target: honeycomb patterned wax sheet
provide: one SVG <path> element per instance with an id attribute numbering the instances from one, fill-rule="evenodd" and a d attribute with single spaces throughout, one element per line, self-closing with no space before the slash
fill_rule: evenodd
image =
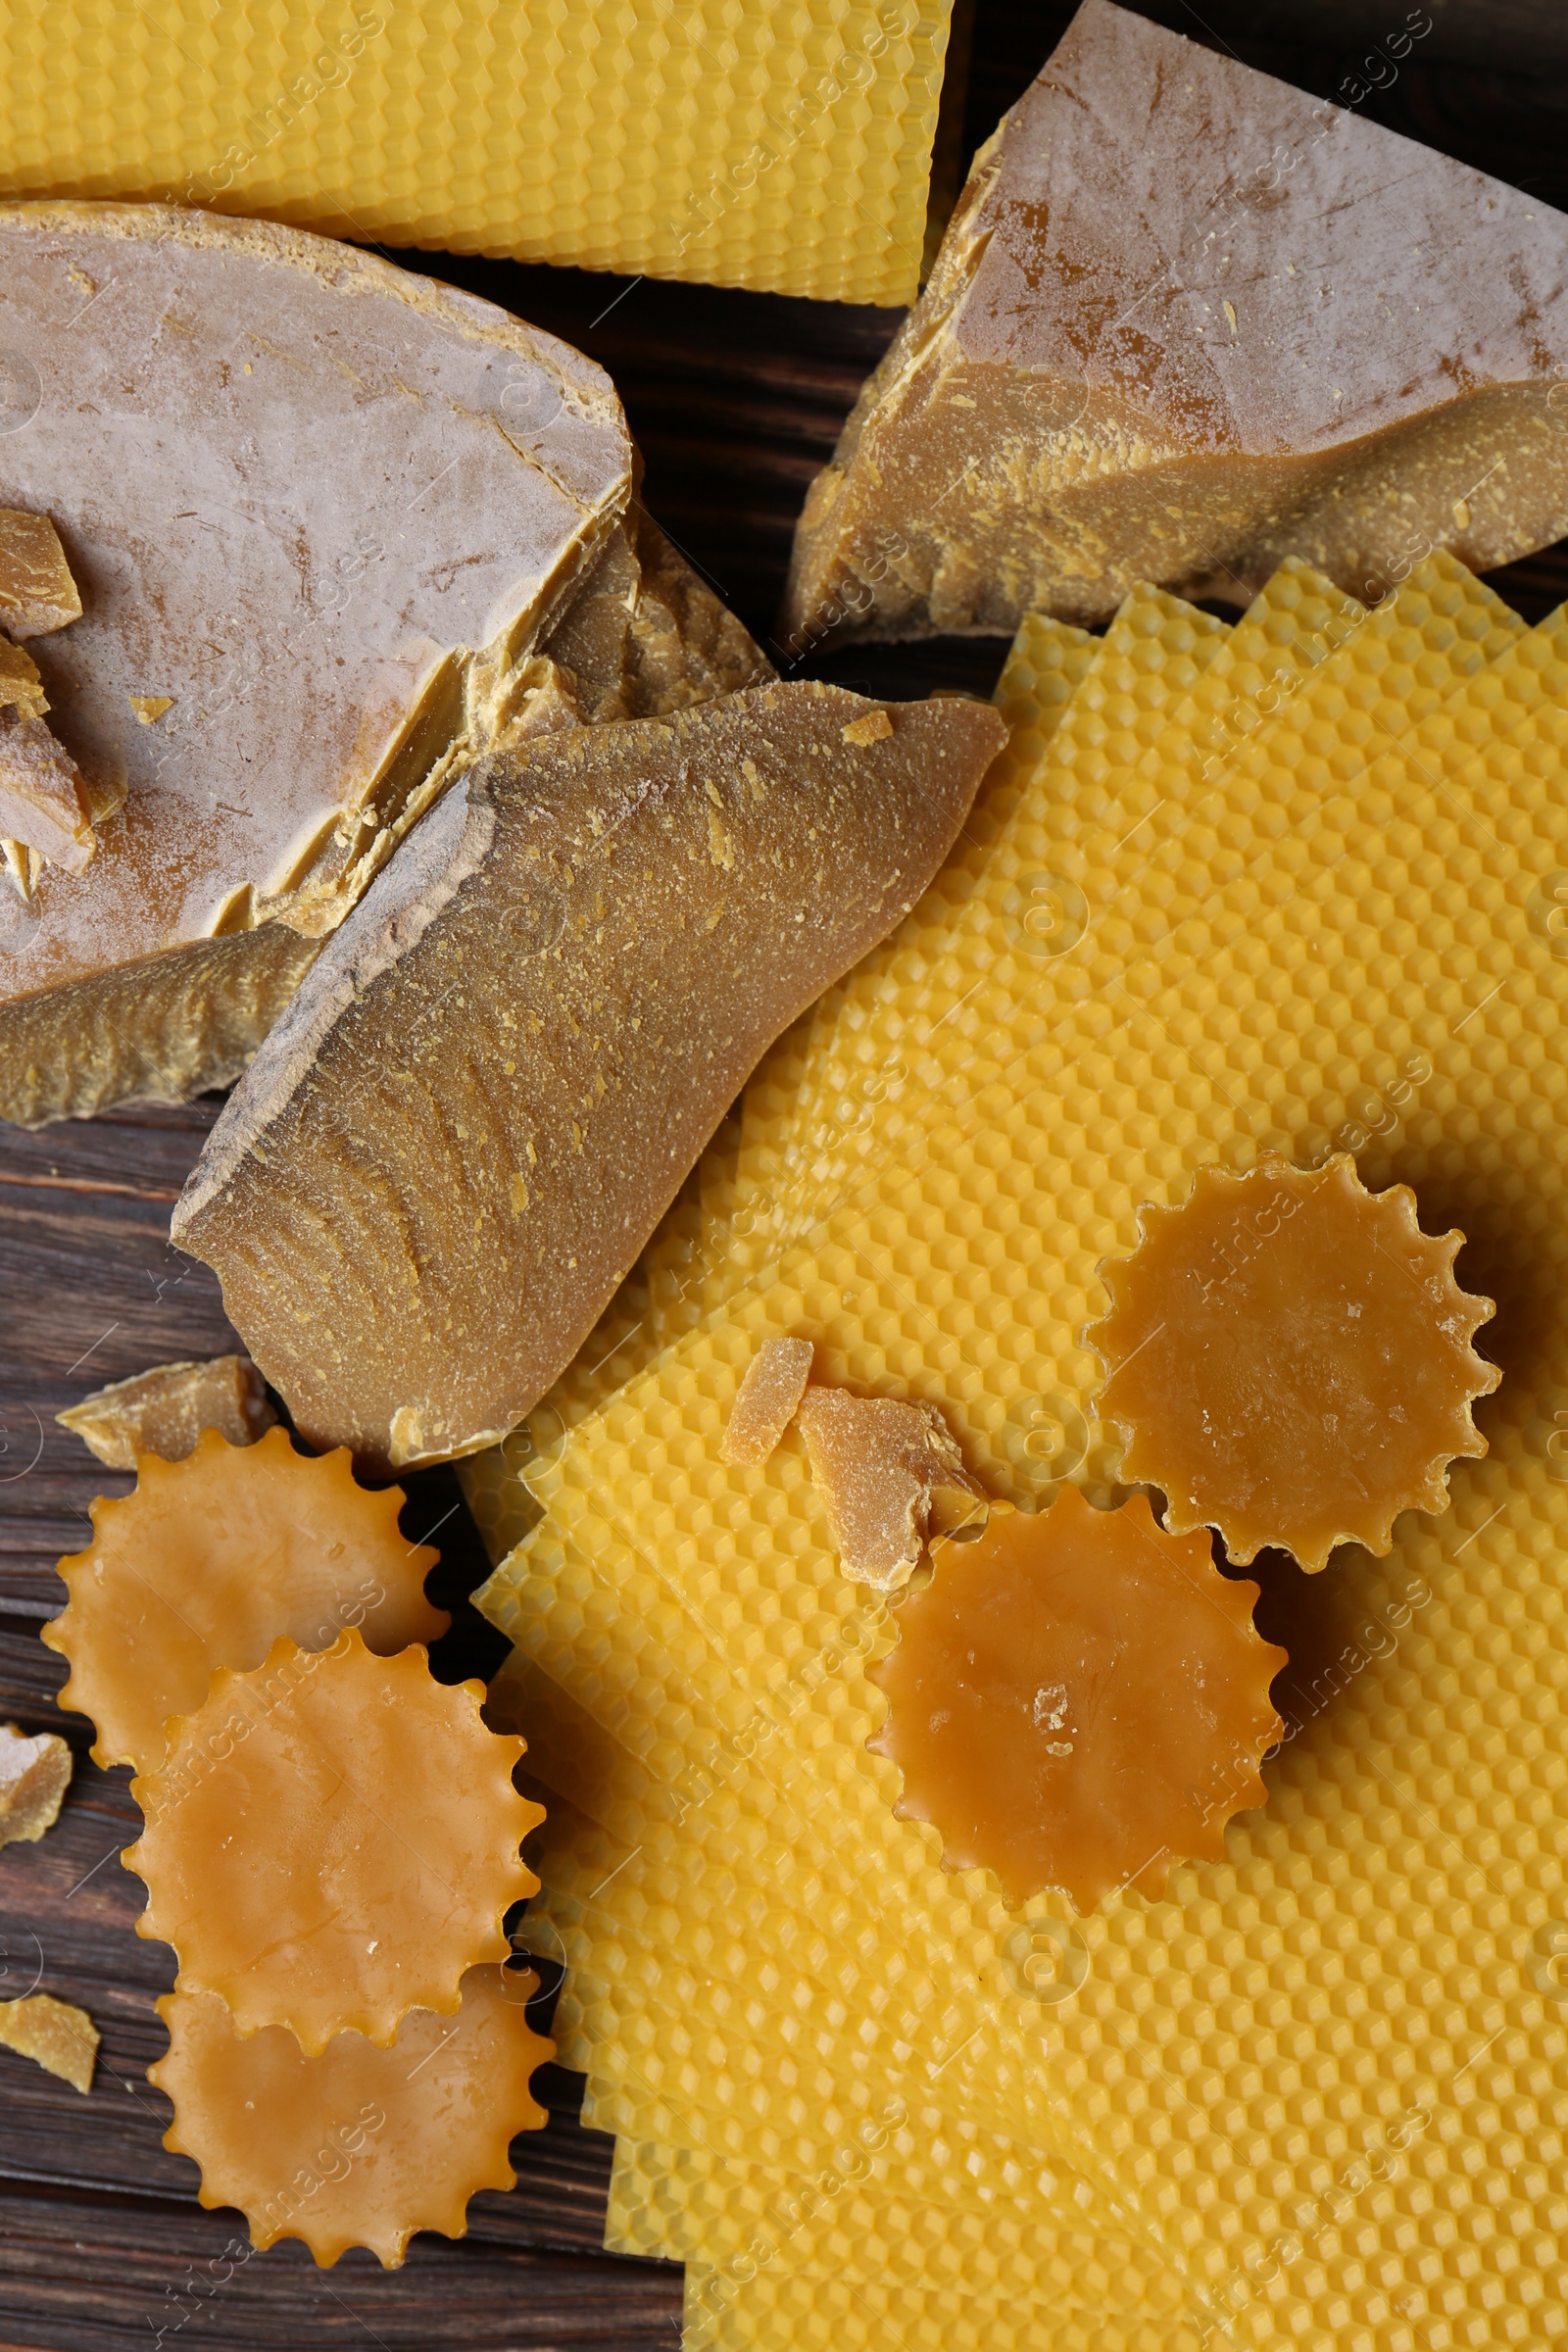
<path id="1" fill-rule="evenodd" d="M 828 990 L 763 1062 L 746 1089 L 743 1134 L 734 1216 L 735 1238 L 763 1245 L 772 1236 L 772 1195 L 783 1183 L 788 1145 L 802 1129 L 801 1097 L 819 1048 L 819 1034 L 838 1018 L 845 983 Z M 994 699 L 1010 725 L 1018 725 L 1025 710 L 1037 744 L 1043 746 L 1060 721 L 1099 654 L 1101 642 L 1075 626 L 1045 615 L 1027 616 Z M 1004 752 L 988 773 L 943 875 L 964 868 L 968 855 L 995 836 L 1009 814 L 1022 781 L 1018 762 Z M 933 886 L 942 915 L 951 915 L 951 887 L 941 875 Z M 899 939 L 919 923 L 930 893 L 894 936 Z M 875 954 L 878 961 L 889 952 L 886 945 Z"/>
<path id="2" fill-rule="evenodd" d="M 1308 676 L 1366 622 L 1365 610 L 1301 564 L 1282 565 L 1233 630 L 1210 648 L 1177 701 L 1152 690 L 1177 667 L 1170 658 L 1186 608 L 1130 599 L 1050 751 L 1052 771 L 1018 810 L 1019 823 L 993 844 L 991 872 L 1008 869 L 1017 894 L 1021 944 L 1041 963 L 1072 952 L 1089 913 L 1080 876 L 1057 870 L 1106 780 L 1130 769 L 1222 760 L 1246 744 L 1267 716 L 1281 714 Z M 821 1213 L 824 1183 L 839 1181 L 874 1144 L 875 1112 L 914 1045 L 930 1052 L 933 1033 L 951 1019 L 972 1034 L 977 1021 L 966 1002 L 979 976 L 971 938 L 940 917 L 911 937 L 898 936 L 840 989 L 841 1016 L 820 1030 L 820 1053 L 804 1088 L 795 1178 L 780 1206 L 783 1231 L 799 1235 Z M 1433 558 L 1403 596 L 1379 608 L 1355 658 L 1354 686 L 1364 701 L 1368 742 L 1410 725 L 1523 634 L 1523 623 L 1452 558 Z M 1018 710 L 1016 750 L 1037 773 L 1039 757 L 1025 710 Z M 1010 660 L 998 693 L 1004 710 L 1012 701 Z"/>
<path id="3" fill-rule="evenodd" d="M 892 1946 L 878 1922 L 816 1873 L 790 1904 L 780 1825 L 756 1818 L 734 1838 L 705 1812 L 687 1817 L 692 1838 L 648 1827 L 646 1852 L 565 1817 L 533 1857 L 546 1886 L 526 1925 L 531 1949 L 565 1962 L 570 1972 L 555 2026 L 565 2062 L 673 2100 L 696 2103 L 715 2122 L 738 2117 L 751 2134 L 770 2133 L 792 2162 L 813 2162 L 806 2147 L 885 2129 L 890 2100 L 947 2098 L 956 2117 L 976 2113 L 998 2131 L 1004 2113 L 1025 2136 L 1048 2120 L 1028 2091 L 1035 2047 L 1026 2030 L 1019 2048 L 966 2047 L 996 2011 L 966 1980 L 948 1987 L 941 1959 Z M 1037 1965 L 1032 1929 L 1004 1920 L 1001 1964 L 1016 1975 Z M 854 2018 L 854 2039 L 843 2040 L 844 2021 Z"/>
<path id="4" fill-rule="evenodd" d="M 820 1280 L 820 1304 L 864 1379 L 906 1390 L 930 1374 L 983 1473 L 1017 1471 L 1015 1397 L 1084 1395 L 1093 1370 L 1073 1349 L 1102 1255 L 1132 1245 L 1137 1200 L 1176 1196 L 1195 1156 L 1248 1160 L 1262 1143 L 1311 1156 L 1350 1127 L 1371 1182 L 1412 1182 L 1431 1230 L 1458 1220 L 1472 1237 L 1463 1278 L 1496 1297 L 1504 1388 L 1483 1410 L 1494 1452 L 1455 1478 L 1455 1509 L 1431 1529 L 1412 1521 L 1383 1563 L 1350 1553 L 1286 1632 L 1298 1657 L 1269 1812 L 1233 1827 L 1227 1865 L 1180 1873 L 1165 1904 L 1122 1900 L 1098 1917 L 1085 1984 L 1056 2010 L 1047 2071 L 1232 2342 L 1266 2343 L 1312 2330 L 1350 2347 L 1546 2340 L 1563 2326 L 1551 2180 L 1539 2155 L 1561 2126 L 1562 2009 L 1549 1968 L 1563 1907 L 1557 1762 L 1545 1750 L 1562 1664 L 1562 1494 L 1552 1456 L 1563 1223 L 1563 968 L 1554 930 L 1564 896 L 1563 669 L 1548 626 L 1424 720 L 1405 751 L 1376 748 L 1357 664 L 1380 650 L 1371 621 L 1298 693 L 1274 726 L 1211 773 L 1140 774 L 1102 795 L 1071 841 L 1092 920 L 1054 966 L 1048 1025 L 1007 969 L 1004 902 L 985 1016 L 1019 1041 L 1007 1088 L 989 1082 L 964 1130 L 884 1184 L 855 1237 L 866 1269 Z M 793 1562 L 766 1516 L 717 1494 L 708 1462 L 738 1369 L 724 1317 L 584 1432 L 543 1482 L 554 1511 L 571 1478 L 657 1538 L 665 1568 L 697 1569 L 738 1532 L 744 1589 L 787 1604 Z M 1513 2249 L 1545 2283 L 1534 2312 L 1506 2300 Z M 1436 610 L 1409 626 L 1452 637 Z M 790 1326 L 810 1284 L 793 1276 Z"/>
<path id="5" fill-rule="evenodd" d="M 673 6 L 572 0 L 547 10 L 496 12 L 473 1 L 345 0 L 335 12 L 290 0 L 257 11 L 232 0 L 169 0 L 157 9 L 126 9 L 116 0 L 18 0 L 0 16 L 0 78 L 9 96 L 0 142 L 0 190 L 15 196 L 160 198 L 278 220 L 353 240 L 480 253 L 861 303 L 904 305 L 915 296 L 952 0 L 860 0 L 829 12 L 798 0 L 676 0 Z"/>
<path id="6" fill-rule="evenodd" d="M 780 2266 L 763 2266 L 743 2281 L 696 2264 L 686 2269 L 682 2352 L 1202 2352 L 1202 2321 L 1176 2319 L 1160 2309 L 1139 2317 L 1068 2309 L 1058 2312 L 1013 2295 L 959 2297 L 945 2286 L 910 2288 L 868 2278 L 826 2280 Z"/>
<path id="7" fill-rule="evenodd" d="M 1141 2241 L 1126 2231 L 1090 2232 L 1066 2203 L 1051 2227 L 1022 2197 L 972 2207 L 927 2204 L 896 2183 L 871 2191 L 849 2164 L 808 2177 L 721 2162 L 706 2151 L 619 2139 L 615 2147 L 605 2242 L 612 2251 L 707 2264 L 744 2281 L 746 2270 L 779 2263 L 796 2272 L 835 2278 L 850 2273 L 966 2294 L 1004 2294 L 1052 2302 L 1055 2307 L 1129 2311 L 1161 2294 L 1178 2310 L 1183 2290 L 1172 2274 L 1154 2274 Z"/>
<path id="8" fill-rule="evenodd" d="M 1036 1931 L 1059 1959 L 1051 1897 L 1013 1916 L 980 1874 L 954 1880 L 935 1867 L 936 1834 L 894 1819 L 894 1768 L 861 1752 L 864 1707 L 881 1703 L 861 1685 L 847 1749 L 835 1725 L 832 1747 L 819 1756 L 821 1728 L 807 1702 L 838 1638 L 837 1673 L 883 1642 L 884 1605 L 838 1579 L 819 1522 L 821 1509 L 797 1455 L 787 1456 L 800 1508 L 783 1525 L 801 1554 L 792 1681 L 757 1696 L 723 1689 L 701 1631 L 661 1592 L 657 1556 L 630 1554 L 621 1531 L 600 1527 L 586 1549 L 561 1544 L 549 1519 L 483 1597 L 496 1620 L 564 1685 L 584 1713 L 642 1748 L 617 1768 L 603 1746 L 590 1765 L 590 1800 L 602 1814 L 615 1798 L 616 1843 L 564 1837 L 539 1857 L 546 1889 L 537 1908 L 560 1937 L 575 1971 L 556 2031 L 569 2040 L 573 2005 L 604 1971 L 606 1944 L 582 1916 L 589 1905 L 621 1929 L 612 2011 L 604 1988 L 585 2030 L 610 2043 L 631 2034 L 651 2080 L 683 2063 L 662 2038 L 664 2026 L 632 2017 L 650 1999 L 679 2027 L 686 2001 L 670 1991 L 672 1955 L 685 1947 L 714 1975 L 727 1968 L 742 2003 L 759 1998 L 747 1946 L 766 1948 L 788 1978 L 858 2017 L 858 2048 L 813 2095 L 837 2091 L 857 2114 L 869 2112 L 871 2052 L 890 2034 L 904 2064 L 966 2089 L 972 2065 L 985 2054 L 984 2095 L 996 2121 L 1060 2148 L 1060 2124 L 1037 2098 L 1031 2031 L 981 1978 L 1004 1970 L 1009 1984 L 1038 1966 Z M 535 1765 L 552 1784 L 570 1783 L 576 1757 L 595 1748 L 573 1713 L 539 1705 L 539 1681 L 510 1664 L 492 1687 L 491 1720 L 526 1722 Z M 839 1819 L 858 1822 L 858 1839 L 819 1846 L 799 1789 L 826 1770 L 835 1777 Z M 760 2122 L 770 2098 L 796 2099 L 795 2082 L 761 2068 L 713 2095 L 749 2101 Z M 606 1636 L 632 1595 L 636 1655 L 622 1663 L 608 1655 Z M 716 1939 L 712 1920 L 739 1885 L 750 1891 L 743 1933 Z M 675 1915 L 692 1902 L 701 1946 L 684 1947 Z M 758 1650 L 765 1682 L 774 1681 L 770 1651 Z"/>
<path id="9" fill-rule="evenodd" d="M 852 2143 L 830 2148 L 809 2168 L 765 2165 L 755 2147 L 730 2155 L 704 2137 L 701 2118 L 666 2138 L 662 2127 L 673 2111 L 658 2097 L 623 2089 L 614 2094 L 614 2111 L 623 2121 L 612 2204 L 628 2233 L 655 2226 L 637 2218 L 651 2201 L 687 2215 L 679 2228 L 697 2230 L 701 2215 L 730 2190 L 760 2201 L 786 2231 L 840 2224 L 861 2201 L 883 2221 L 891 2205 L 980 2217 L 1016 2216 L 1031 2204 L 1058 2230 L 1089 2226 L 1097 2196 L 1093 2185 L 1022 2145 L 955 2117 L 938 2103 L 890 2102 L 889 2121 Z M 1116 2220 L 1107 2214 L 1106 2230 L 1114 2236 Z"/>

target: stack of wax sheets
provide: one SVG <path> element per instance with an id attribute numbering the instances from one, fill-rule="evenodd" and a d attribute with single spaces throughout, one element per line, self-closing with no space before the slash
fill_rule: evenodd
<path id="1" fill-rule="evenodd" d="M 903 927 L 778 1044 L 578 1363 L 507 1446 L 461 1467 L 498 1567 L 480 1602 L 515 1645 L 492 1689 L 493 1719 L 522 1730 L 550 1811 L 526 1939 L 567 1966 L 557 2025 L 564 2060 L 588 2074 L 587 2119 L 618 2136 L 609 2242 L 686 2261 L 690 2343 L 1156 2347 L 1331 2341 L 1349 2352 L 1549 2342 L 1564 2326 L 1559 2207 L 1568 1904 L 1556 1718 L 1565 1670 L 1562 1270 L 1568 1250 L 1567 627 L 1526 628 L 1457 564 L 1436 557 L 1369 611 L 1292 564 L 1231 628 L 1153 590 L 1132 596 L 1103 639 L 1026 620 L 997 693 L 1013 733 L 944 873 Z M 1499 1302 L 1485 1337 L 1505 1380 L 1479 1411 L 1490 1455 L 1455 1465 L 1447 1513 L 1402 1516 L 1386 1559 L 1346 1546 L 1319 1579 L 1274 1578 L 1291 1611 L 1267 1807 L 1231 1823 L 1223 1865 L 1179 1864 L 1160 1901 L 1120 1893 L 1079 1920 L 1055 1893 L 1010 1911 L 987 1873 L 944 1874 L 934 1828 L 896 1818 L 897 1770 L 864 1747 L 884 1709 L 864 1671 L 896 1640 L 896 1609 L 842 1577 L 797 1436 L 756 1468 L 722 1463 L 718 1444 L 744 1367 L 769 1334 L 810 1336 L 819 1379 L 939 1403 L 989 1492 L 1039 1508 L 1065 1478 L 1113 1502 L 1117 1446 L 1095 1413 L 1099 1263 L 1135 1246 L 1139 1205 L 1180 1201 L 1201 1163 L 1245 1168 L 1269 1148 L 1308 1164 L 1349 1149 L 1371 1186 L 1409 1181 L 1429 1232 L 1463 1227 L 1460 1280 Z"/>

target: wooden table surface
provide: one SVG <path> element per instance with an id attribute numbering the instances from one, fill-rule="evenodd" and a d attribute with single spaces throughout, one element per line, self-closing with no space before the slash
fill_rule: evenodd
<path id="1" fill-rule="evenodd" d="M 41 1987 L 87 2008 L 104 2034 L 97 2082 L 88 2098 L 0 2051 L 0 2351 L 90 2352 L 177 2341 L 183 2352 L 308 2344 L 500 2348 L 675 2346 L 679 2328 L 680 2272 L 600 2251 L 610 2143 L 575 2124 L 580 2083 L 554 2068 L 539 2080 L 552 2123 L 515 2143 L 516 2190 L 474 2199 L 466 2239 L 416 2238 L 405 2268 L 387 2275 L 363 2251 L 320 2273 L 298 2243 L 249 2255 L 238 2216 L 199 2208 L 195 2167 L 161 2147 L 169 2106 L 143 2078 L 166 2039 L 152 2004 L 173 1980 L 171 1954 L 133 1934 L 144 1891 L 118 1862 L 140 1821 L 122 1773 L 102 1774 L 87 1761 L 88 1727 L 53 1705 L 65 1669 L 37 1637 L 64 1597 L 53 1563 L 88 1541 L 91 1496 L 122 1490 L 51 1416 L 95 1387 L 161 1361 L 233 1347 L 213 1275 L 170 1248 L 167 1217 L 217 1108 L 207 1102 L 180 1109 L 134 1109 L 30 1134 L 0 1126 L 0 1720 L 67 1733 L 78 1760 L 61 1822 L 40 1843 L 0 1849 L 0 1998 Z M 765 642 L 776 608 L 794 514 L 897 315 L 531 268 L 405 256 L 568 336 L 612 368 L 647 460 L 644 502 Z M 1568 34 L 1530 0 L 1431 0 L 1434 29 L 1363 112 L 1568 208 Z M 1203 23 L 1184 0 L 1162 0 L 1157 12 L 1175 27 L 1330 96 L 1379 36 L 1406 21 L 1405 0 L 1382 13 L 1355 0 L 1279 0 L 1205 7 Z M 1071 10 L 977 0 L 963 143 L 970 150 L 1040 66 Z M 975 643 L 825 653 L 813 670 L 894 694 L 954 682 L 990 688 L 1003 648 Z M 448 1471 L 412 1479 L 405 1531 L 440 1542 L 443 1601 L 469 1592 L 486 1566 Z M 1557 548 L 1497 579 L 1531 620 L 1568 594 L 1568 550 Z M 493 1667 L 499 1640 L 463 1608 L 437 1661 L 449 1678 Z"/>

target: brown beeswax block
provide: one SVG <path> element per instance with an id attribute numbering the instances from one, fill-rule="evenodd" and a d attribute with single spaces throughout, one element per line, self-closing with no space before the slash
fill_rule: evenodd
<path id="1" fill-rule="evenodd" d="M 1464 1235 L 1425 1236 L 1408 1187 L 1369 1195 L 1347 1153 L 1307 1172 L 1270 1156 L 1244 1177 L 1204 1166 L 1182 1207 L 1141 1209 L 1142 1242 L 1131 1255 L 1101 1267 L 1113 1303 L 1088 1336 L 1108 1371 L 1100 1407 L 1126 1439 L 1121 1475 L 1161 1491 L 1172 1530 L 1215 1527 L 1234 1561 L 1248 1564 L 1264 1545 L 1282 1545 L 1309 1572 L 1322 1570 L 1334 1545 L 1352 1541 L 1386 1554 L 1398 1511 L 1447 1509 L 1449 1461 L 1487 1453 L 1470 1409 L 1501 1377 L 1470 1345 L 1494 1304 L 1460 1290 L 1451 1271 Z"/>
<path id="2" fill-rule="evenodd" d="M 764 1461 L 777 1446 L 807 1392 L 814 1350 L 808 1340 L 777 1337 L 764 1340 L 748 1365 L 733 1403 L 719 1448 L 723 1460 L 753 1465 Z"/>
<path id="3" fill-rule="evenodd" d="M 55 1822 L 72 1776 L 73 1762 L 69 1744 L 53 1733 L 26 1738 L 14 1723 L 0 1726 L 0 1845 L 17 1840 L 36 1842 Z"/>
<path id="4" fill-rule="evenodd" d="M 868 706 L 840 687 L 768 684 L 654 719 L 544 733 L 494 754 L 420 825 L 328 946 L 216 1124 L 172 1222 L 175 1242 L 219 1270 L 228 1314 L 305 1436 L 390 1467 L 476 1450 L 510 1432 L 565 1365 L 620 1283 L 764 1048 L 835 978 L 898 924 L 936 872 L 1005 732 L 989 706 L 947 700 L 892 708 L 887 735 L 863 746 L 843 732 Z"/>
<path id="5" fill-rule="evenodd" d="M 1250 1620 L 1258 1587 L 1218 1575 L 1206 1533 L 1174 1538 L 1157 1527 L 1144 1495 L 1111 1512 L 1098 1512 L 1068 1484 L 1042 1514 L 998 1507 L 973 1544 L 943 1546 L 930 1582 L 898 1605 L 899 1645 L 869 1673 L 889 1697 L 888 1721 L 869 1745 L 898 1764 L 904 1781 L 896 1811 L 941 1830 L 946 1870 L 991 1869 L 1014 1906 L 1053 1886 L 1085 1912 L 1118 1886 L 1157 1896 L 1176 1859 L 1222 1859 L 1226 1821 L 1265 1797 L 1257 1764 L 1281 1729 L 1267 1691 L 1287 1653 L 1261 1641 Z"/>
<path id="6" fill-rule="evenodd" d="M 1568 365 L 1568 220 L 1539 200 L 1102 0 L 1086 0 L 1039 75 L 978 155 L 924 294 L 864 389 L 829 466 L 811 487 L 798 532 L 782 631 L 796 653 L 832 631 L 894 638 L 951 631 L 1010 634 L 1031 609 L 1089 623 L 1106 619 L 1137 581 L 1246 604 L 1285 556 L 1299 556 L 1358 597 L 1373 602 L 1427 553 L 1448 548 L 1479 572 L 1558 539 L 1568 527 L 1568 417 L 1556 389 Z"/>

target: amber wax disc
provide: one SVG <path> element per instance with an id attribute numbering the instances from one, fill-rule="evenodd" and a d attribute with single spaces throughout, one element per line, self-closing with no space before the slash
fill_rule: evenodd
<path id="1" fill-rule="evenodd" d="M 899 1814 L 934 1824 L 942 1833 L 946 1870 L 990 1869 L 1014 1906 L 1048 1888 L 1062 1889 L 1081 1912 L 1117 1886 L 1157 1895 L 1176 1859 L 1221 1860 L 1226 1821 L 1265 1797 L 1257 1764 L 1281 1728 L 1267 1691 L 1287 1653 L 1261 1641 L 1250 1620 L 1259 1588 L 1215 1571 L 1207 1534 L 1175 1537 L 1159 1529 L 1143 1495 L 1112 1512 L 1097 1511 L 1069 1485 L 1043 1514 L 994 1507 L 986 1530 L 973 1544 L 941 1547 L 931 1581 L 898 1606 L 899 1644 L 870 1674 L 888 1695 L 889 1718 L 871 1747 L 894 1760 L 904 1777 Z"/>
<path id="2" fill-rule="evenodd" d="M 323 2268 L 354 2244 L 368 2247 L 388 2269 L 402 2263 L 409 2236 L 421 2228 L 461 2236 L 468 2199 L 481 2188 L 511 2189 L 516 2179 L 507 2157 L 512 2136 L 548 2121 L 529 2091 L 532 2073 L 555 2049 L 527 2026 L 524 2007 L 539 1980 L 530 1974 L 485 1966 L 465 1976 L 460 2009 L 449 2017 L 418 2009 L 404 2017 L 393 2043 L 379 2049 L 358 2033 L 339 2033 L 318 2056 L 307 2056 L 290 2034 L 274 2026 L 241 2038 L 222 2001 L 209 1994 L 177 1992 L 157 2003 L 172 2035 L 170 2051 L 148 2074 L 172 2099 L 175 2114 L 164 2145 L 200 2165 L 202 2205 L 239 2207 L 260 2249 L 287 2236 L 301 2237 Z"/>
<path id="3" fill-rule="evenodd" d="M 1140 1210 L 1141 1244 L 1129 1257 L 1102 1266 L 1112 1309 L 1088 1335 L 1108 1370 L 1100 1407 L 1125 1438 L 1122 1477 L 1161 1491 L 1170 1529 L 1216 1528 L 1232 1560 L 1248 1564 L 1265 1544 L 1287 1548 L 1308 1572 L 1322 1569 L 1334 1545 L 1352 1540 L 1383 1555 L 1401 1509 L 1446 1510 L 1449 1460 L 1487 1452 L 1470 1409 L 1501 1377 L 1470 1345 L 1494 1303 L 1459 1290 L 1451 1270 L 1464 1234 L 1423 1235 L 1408 1187 L 1368 1194 L 1348 1154 L 1307 1172 L 1271 1157 L 1243 1177 L 1203 1167 L 1185 1206 Z"/>
<path id="4" fill-rule="evenodd" d="M 538 1889 L 517 1849 L 544 1811 L 517 1793 L 511 1779 L 525 1742 L 490 1732 L 481 1719 L 482 1684 L 438 1685 L 419 1646 L 383 1661 L 352 1631 L 322 1653 L 280 1640 L 254 1674 L 217 1673 L 204 1705 L 171 1725 L 169 1752 L 160 1771 L 132 1782 L 147 1828 L 122 1858 L 151 1890 L 138 1932 L 172 1944 L 180 1961 L 179 1989 L 220 1994 L 243 2035 L 269 2025 L 285 2025 L 311 2054 L 347 2028 L 384 2047 L 411 2007 L 455 2012 L 465 1969 L 508 1955 L 503 1919 L 512 1903 Z"/>
<path id="5" fill-rule="evenodd" d="M 430 1545 L 407 1543 L 398 1526 L 402 1489 L 368 1490 L 357 1483 L 346 1449 L 314 1458 L 296 1451 L 283 1429 L 273 1427 L 253 1445 L 231 1446 L 218 1430 L 204 1431 L 188 1457 L 175 1463 L 143 1454 L 132 1494 L 93 1502 L 93 1544 L 59 1564 L 71 1600 L 42 1636 L 73 1667 L 58 1703 L 92 1717 L 98 1734 L 92 1753 L 105 1766 L 124 1761 L 145 1774 L 164 1760 L 166 1720 L 201 1706 L 216 1667 L 254 1670 L 281 1635 L 311 1649 L 328 1646 L 345 1627 L 363 1627 L 368 1646 L 384 1655 L 436 1638 L 451 1621 L 424 1598 L 423 1580 L 439 1555 Z"/>

